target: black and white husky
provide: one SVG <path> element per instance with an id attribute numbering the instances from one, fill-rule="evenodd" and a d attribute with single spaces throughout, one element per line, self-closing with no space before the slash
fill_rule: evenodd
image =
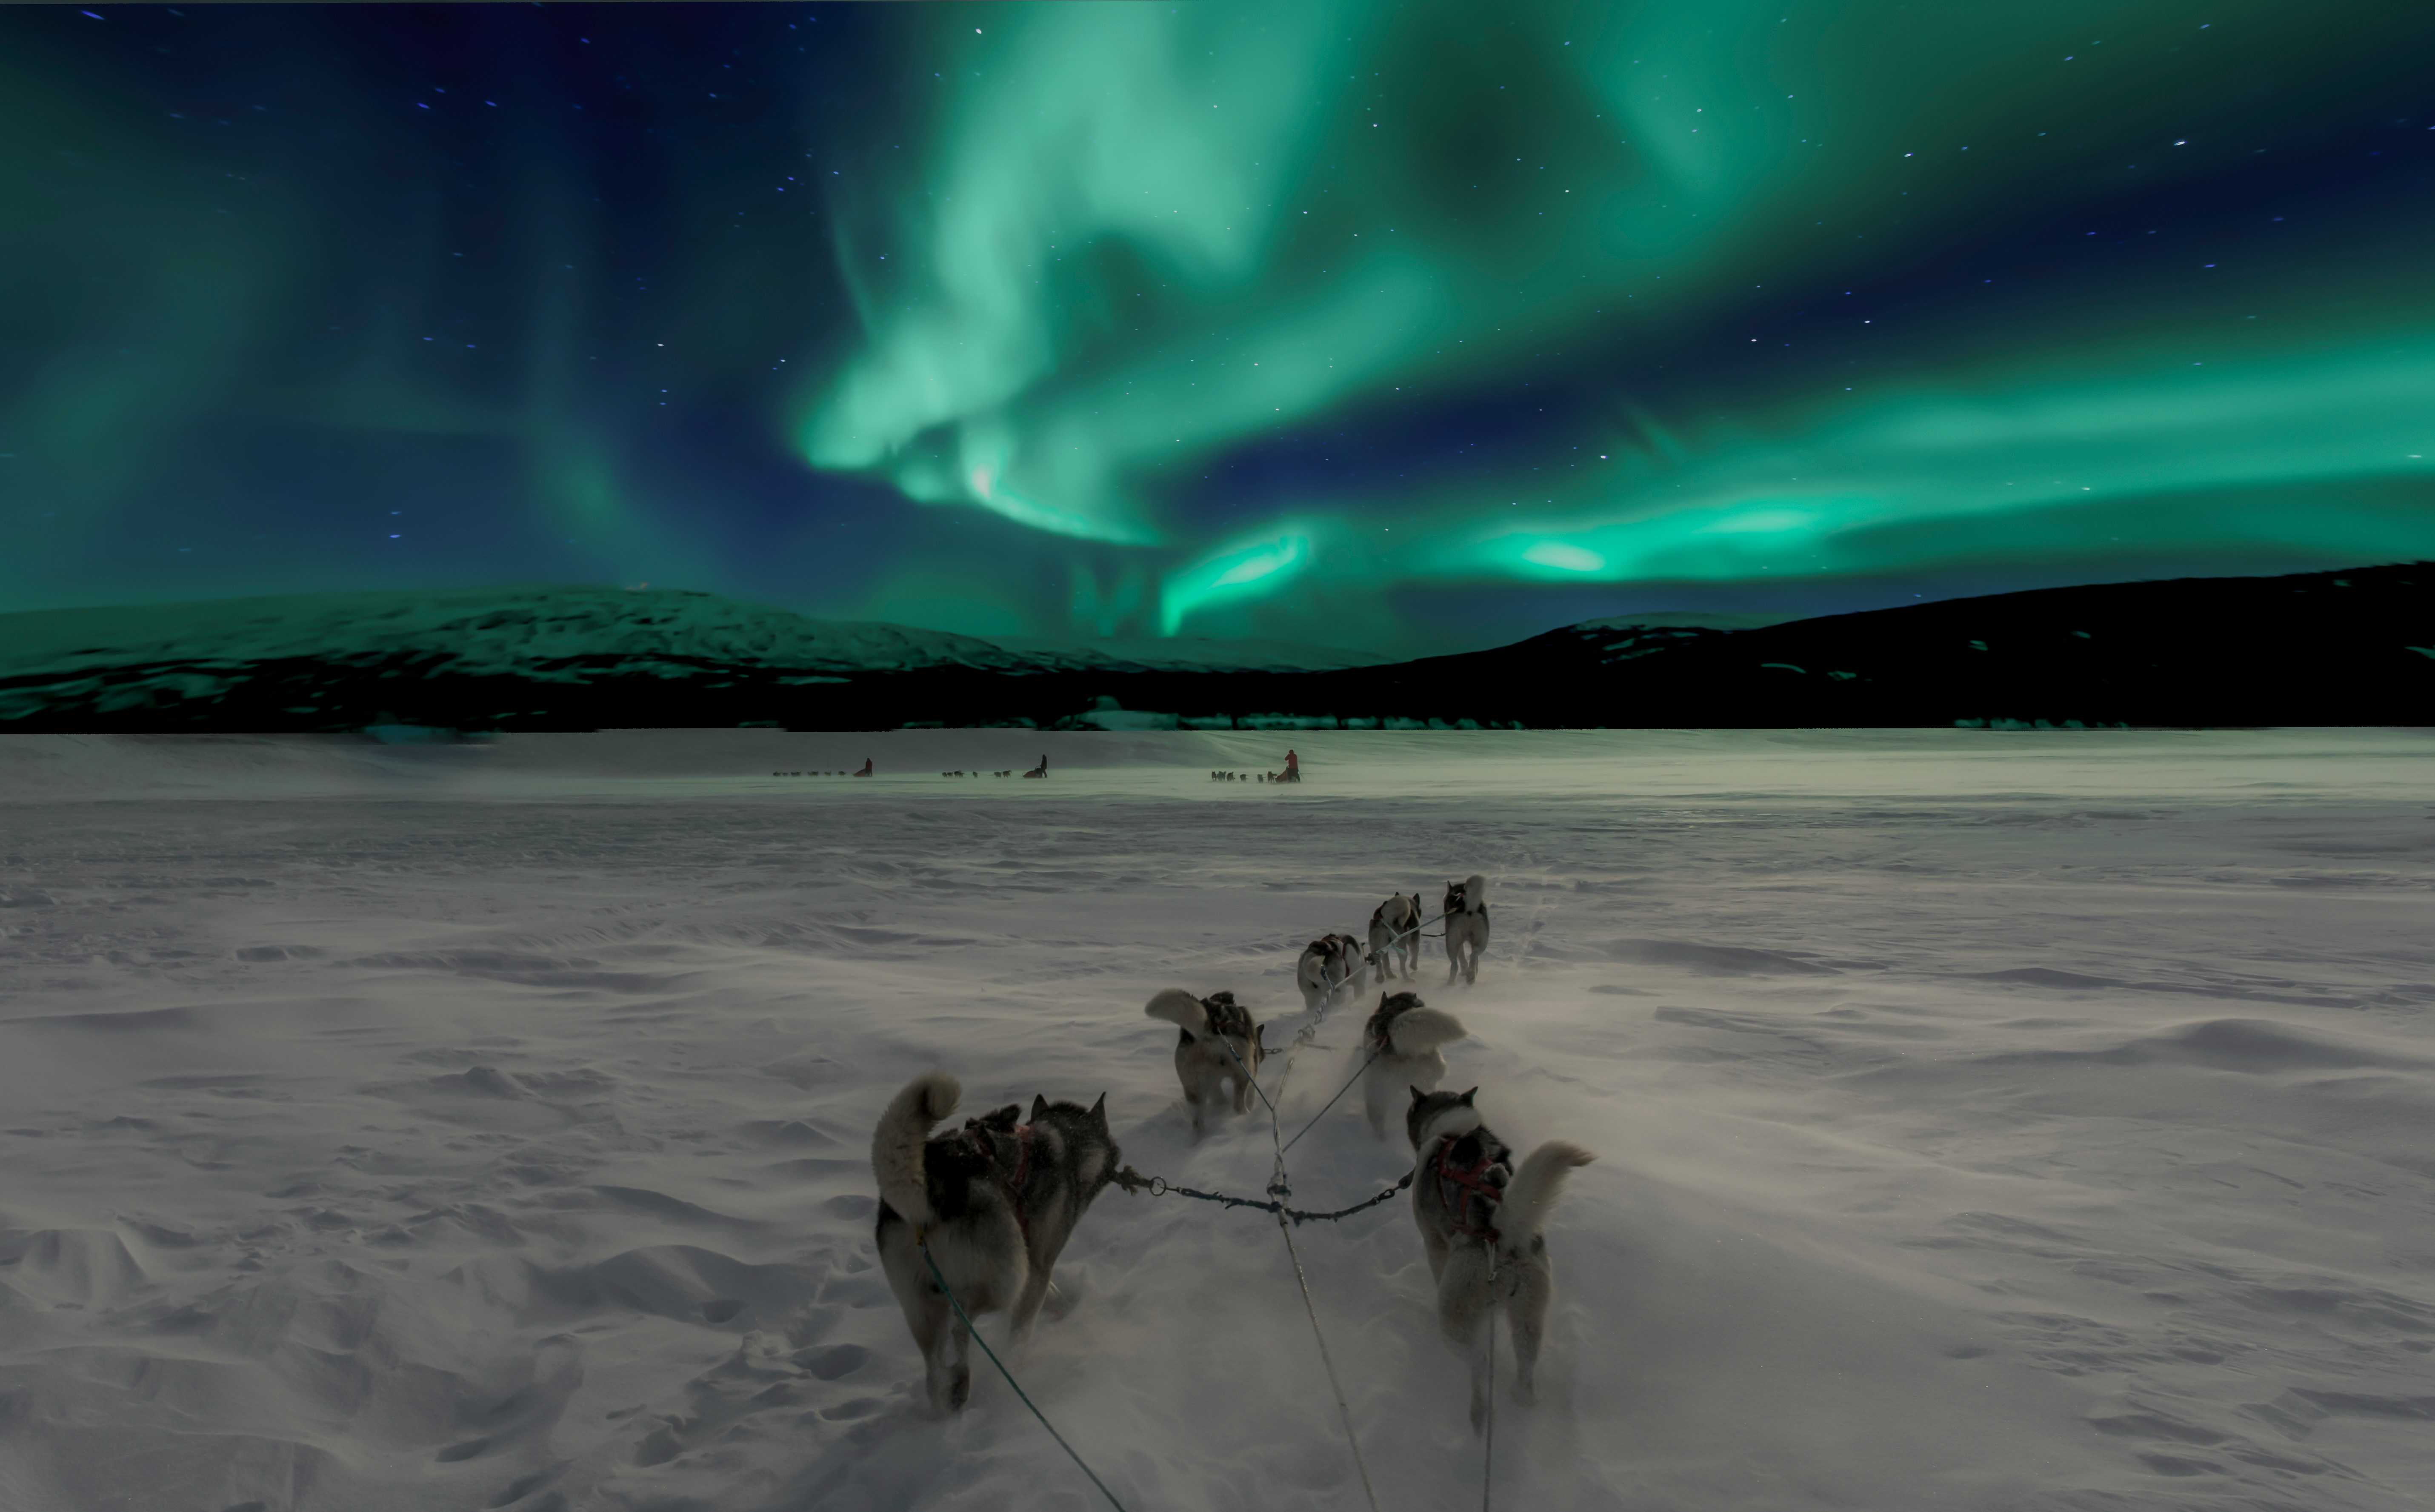
<path id="1" fill-rule="evenodd" d="M 1091 1108 L 1036 1097 L 1028 1124 L 1017 1125 L 1018 1105 L 1007 1105 L 952 1133 L 929 1138 L 930 1127 L 953 1114 L 961 1092 L 957 1078 L 934 1070 L 907 1084 L 889 1104 L 874 1130 L 872 1159 L 879 1191 L 875 1238 L 886 1275 L 924 1360 L 927 1396 L 934 1414 L 959 1410 L 970 1397 L 969 1334 L 922 1253 L 922 1241 L 968 1317 L 993 1311 L 1010 1312 L 1010 1342 L 1026 1342 L 1049 1290 L 1051 1268 L 1088 1206 L 1109 1183 L 1122 1158 L 1107 1123 L 1104 1095 Z"/>
<path id="2" fill-rule="evenodd" d="M 1330 934 L 1308 942 L 1297 962 L 1296 978 L 1307 1010 L 1315 1012 L 1348 991 L 1358 989 L 1366 980 L 1367 967 L 1358 944 L 1351 936 Z"/>
<path id="3" fill-rule="evenodd" d="M 1383 983 L 1396 975 L 1390 955 L 1400 955 L 1403 978 L 1411 979 L 1416 973 L 1422 919 L 1420 896 L 1416 893 L 1411 895 L 1392 895 L 1374 911 L 1368 928 L 1369 962 Z"/>
<path id="4" fill-rule="evenodd" d="M 1517 1365 L 1512 1397 L 1525 1407 L 1535 1402 L 1535 1369 L 1552 1294 L 1552 1268 L 1541 1231 L 1572 1170 L 1592 1161 L 1593 1154 L 1564 1141 L 1546 1142 L 1514 1168 L 1511 1150 L 1483 1125 L 1474 1105 L 1477 1088 L 1459 1095 L 1411 1089 L 1407 1128 L 1416 1153 L 1413 1191 L 1414 1213 L 1437 1286 L 1440 1327 L 1471 1366 L 1470 1421 L 1479 1431 L 1487 1410 L 1488 1351 L 1494 1348 L 1492 1310 L 1507 1312 Z"/>
<path id="5" fill-rule="evenodd" d="M 1466 1037 L 1465 1027 L 1450 1014 L 1428 1008 L 1415 993 L 1403 992 L 1383 996 L 1364 1027 L 1363 1053 L 1373 1055 L 1364 1073 L 1365 1112 L 1373 1133 L 1386 1138 L 1388 1117 L 1394 1111 L 1401 1090 L 1434 1091 L 1444 1078 L 1448 1068 L 1441 1047 Z"/>
<path id="6" fill-rule="evenodd" d="M 1476 983 L 1479 958 L 1490 939 L 1490 921 L 1485 897 L 1486 878 L 1475 873 L 1460 884 L 1448 882 L 1442 911 L 1445 949 L 1450 962 L 1447 983 L 1451 984 L 1459 973 L 1467 984 Z"/>
<path id="7" fill-rule="evenodd" d="M 1175 1068 L 1189 1109 L 1196 1143 L 1202 1135 L 1206 1109 L 1213 1105 L 1230 1105 L 1236 1114 L 1250 1112 L 1253 1096 L 1252 1078 L 1269 1051 L 1261 1041 L 1261 1029 L 1228 990 L 1199 999 L 1184 989 L 1169 988 L 1155 995 L 1145 1007 L 1146 1015 L 1177 1024 L 1181 1034 L 1174 1054 Z"/>

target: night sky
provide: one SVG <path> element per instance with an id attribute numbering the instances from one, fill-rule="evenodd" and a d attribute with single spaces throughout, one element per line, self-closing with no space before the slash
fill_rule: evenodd
<path id="1" fill-rule="evenodd" d="M 9 7 L 0 26 L 0 610 L 255 594 L 563 581 L 702 589 L 809 612 L 987 634 L 1278 636 L 1398 654 L 1485 646 L 1594 615 L 1666 610 L 1817 613 L 2004 589 L 2172 575 L 2289 571 L 2435 556 L 2435 9 L 2405 3 L 1428 3 Z"/>

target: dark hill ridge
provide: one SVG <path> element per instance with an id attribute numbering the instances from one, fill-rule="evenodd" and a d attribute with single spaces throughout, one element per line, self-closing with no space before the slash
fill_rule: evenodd
<path id="1" fill-rule="evenodd" d="M 1978 724 L 2183 726 L 2428 723 L 2435 720 L 2435 563 L 2271 577 L 2194 578 L 2039 590 L 1796 621 L 1736 633 L 1693 635 L 1650 653 L 1647 641 L 1601 643 L 1574 627 L 1469 659 L 1483 670 L 1568 666 L 1603 717 L 1558 720 L 1555 690 L 1538 689 L 1541 722 L 1633 725 L 1891 727 Z"/>
<path id="2" fill-rule="evenodd" d="M 1574 626 L 1497 649 L 1385 665 L 1310 671 L 1181 667 L 1026 654 L 933 632 L 815 621 L 699 594 L 620 598 L 612 589 L 454 591 L 443 605 L 430 595 L 314 600 L 309 625 L 267 599 L 245 606 L 244 632 L 171 634 L 181 613 L 230 623 L 227 605 L 143 609 L 148 638 L 95 639 L 115 610 L 0 616 L 0 731 L 342 730 L 394 724 L 465 730 L 738 727 L 866 730 L 912 725 L 1142 728 L 1517 726 L 1542 728 L 2435 724 L 2435 563 L 2261 578 L 2194 578 L 2031 591 L 1805 620 L 1736 631 L 1610 620 Z"/>

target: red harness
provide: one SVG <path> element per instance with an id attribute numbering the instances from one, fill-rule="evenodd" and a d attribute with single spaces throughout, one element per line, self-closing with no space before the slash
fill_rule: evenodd
<path id="1" fill-rule="evenodd" d="M 979 1127 L 968 1127 L 965 1132 L 972 1137 L 980 1153 L 997 1177 L 1008 1197 L 1028 1253 L 1029 1247 L 1028 1223 L 1021 1199 L 1031 1161 L 1033 1125 L 1027 1124 L 1016 1126 L 1012 1134 L 1018 1145 L 1018 1164 L 1012 1176 L 1008 1177 L 998 1160 L 993 1141 Z"/>
<path id="2" fill-rule="evenodd" d="M 1431 1162 L 1433 1177 L 1438 1181 L 1441 1200 L 1451 1215 L 1454 1232 L 1479 1238 L 1494 1246 L 1501 1236 L 1494 1226 L 1474 1227 L 1468 1222 L 1471 1197 L 1476 1196 L 1484 1201 L 1492 1211 L 1501 1206 L 1502 1190 L 1487 1179 L 1487 1173 L 1495 1162 L 1484 1145 L 1477 1160 L 1468 1167 L 1457 1168 L 1448 1165 L 1446 1157 L 1454 1140 L 1441 1141 Z"/>

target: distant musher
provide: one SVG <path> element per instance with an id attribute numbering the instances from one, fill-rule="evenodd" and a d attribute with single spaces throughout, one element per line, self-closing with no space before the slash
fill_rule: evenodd
<path id="1" fill-rule="evenodd" d="M 873 767 L 872 759 L 867 757 L 861 768 L 849 775 L 856 777 L 868 777 L 873 774 Z"/>
<path id="2" fill-rule="evenodd" d="M 1286 760 L 1286 765 L 1284 771 L 1276 776 L 1276 781 L 1297 782 L 1300 779 L 1297 754 L 1289 748 Z"/>
<path id="3" fill-rule="evenodd" d="M 1047 774 L 1047 758 L 1044 752 L 1037 766 L 1023 773 L 1024 777 L 1028 779 L 1044 779 Z"/>

